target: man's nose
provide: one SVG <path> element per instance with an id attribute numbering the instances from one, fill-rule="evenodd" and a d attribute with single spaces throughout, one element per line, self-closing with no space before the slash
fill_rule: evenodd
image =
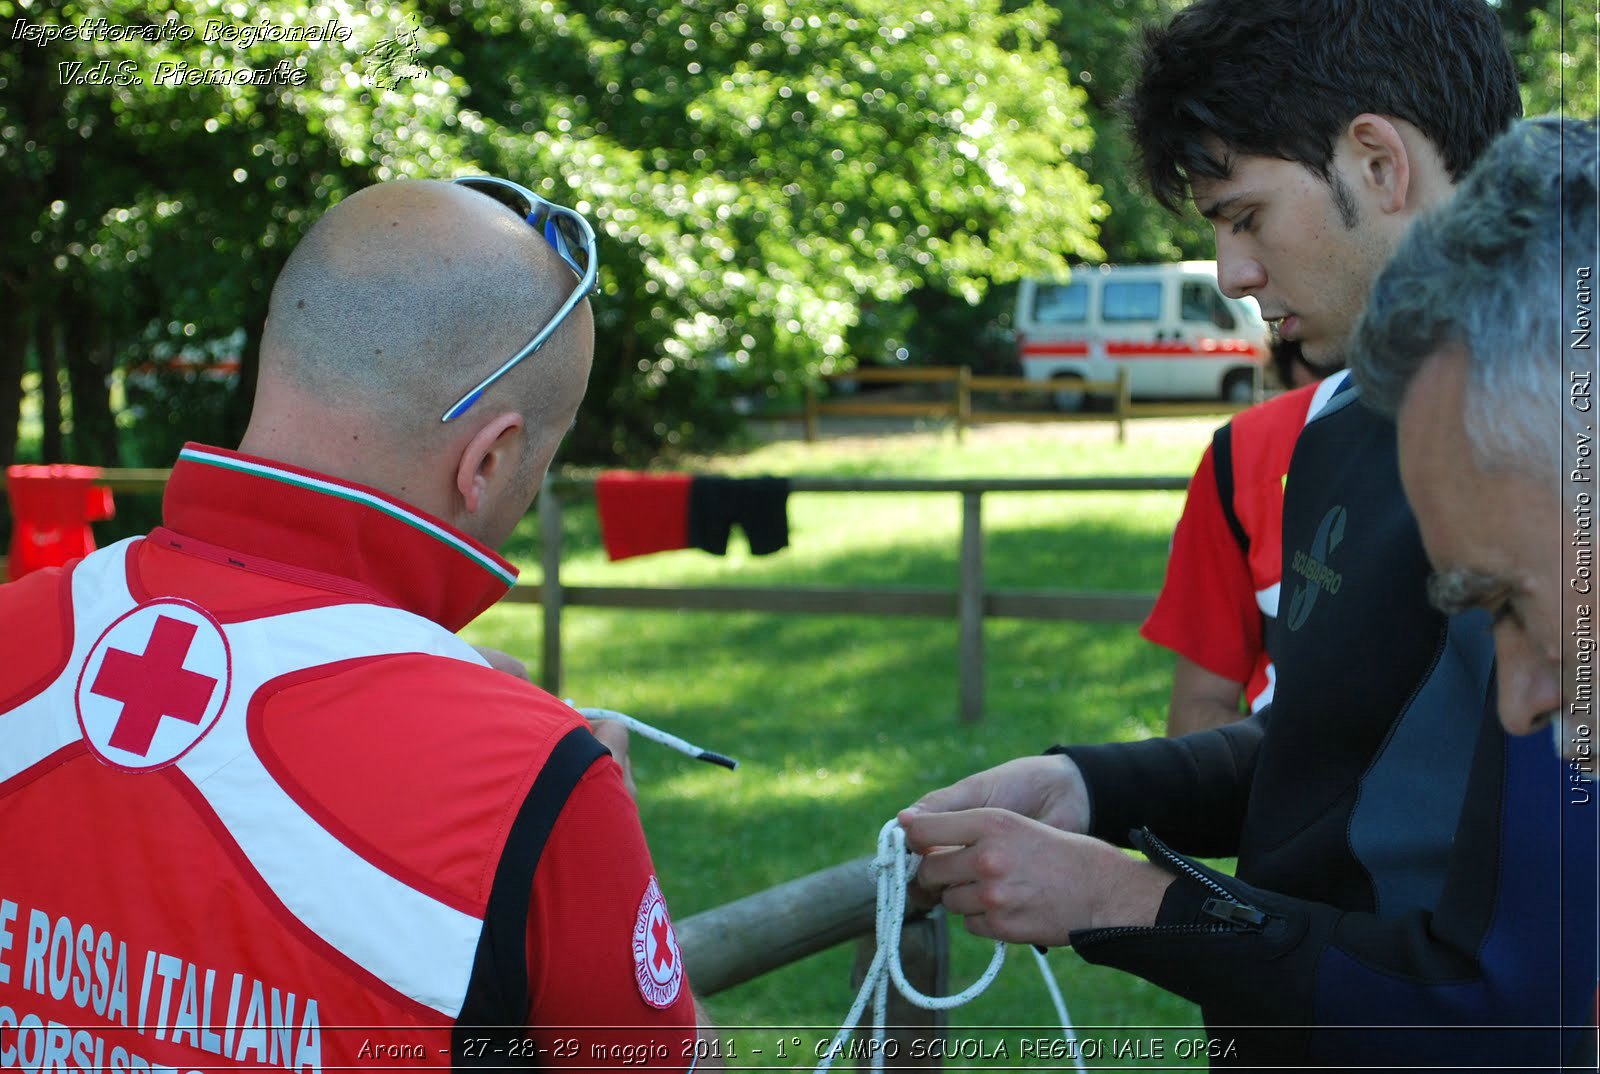
<path id="1" fill-rule="evenodd" d="M 1241 248 L 1241 244 L 1219 232 L 1217 237 L 1218 281 L 1223 293 L 1232 298 L 1243 298 L 1252 295 L 1266 284 L 1266 273 L 1263 265 Z"/>
<path id="2" fill-rule="evenodd" d="M 1539 730 L 1560 713 L 1564 706 L 1560 664 L 1541 657 L 1514 626 L 1504 625 L 1495 629 L 1496 643 L 1499 713 L 1502 724 L 1509 733 L 1519 735 Z"/>

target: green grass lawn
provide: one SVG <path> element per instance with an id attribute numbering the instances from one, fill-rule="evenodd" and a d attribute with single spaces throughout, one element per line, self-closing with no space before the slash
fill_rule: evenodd
<path id="1" fill-rule="evenodd" d="M 584 703 L 619 709 L 742 760 L 734 774 L 642 742 L 632 750 L 644 823 L 673 912 L 681 918 L 838 862 L 871 853 L 879 825 L 919 795 L 979 769 L 1062 741 L 1144 737 L 1163 726 L 1171 657 L 1139 640 L 1134 627 L 993 620 L 986 625 L 986 720 L 972 727 L 957 723 L 956 623 L 925 619 L 569 609 L 563 618 L 564 692 Z M 565 515 L 565 582 L 608 585 L 765 584 L 955 586 L 961 498 L 953 494 L 813 494 L 790 497 L 791 548 L 770 557 L 751 557 L 737 537 L 725 559 L 687 550 L 609 564 L 601 550 L 592 502 L 571 503 Z M 1216 421 L 1199 419 L 1134 424 L 1126 447 L 1115 445 L 1109 426 L 984 429 L 958 444 L 948 431 L 774 445 L 694 462 L 692 468 L 734 473 L 932 477 L 1190 473 Z M 993 495 L 984 497 L 986 579 L 994 587 L 1155 591 L 1182 496 L 1176 493 Z M 810 1066 L 810 1050 L 841 1021 L 853 996 L 848 944 L 708 999 L 711 1017 L 732 1030 L 741 1063 Z M 1076 1023 L 1091 1027 L 1165 1026 L 1168 1040 L 1192 1035 L 1195 1008 L 1134 978 L 1086 965 L 1068 950 L 1050 956 Z M 1007 1045 L 1013 1065 L 1021 1032 L 991 1027 L 1049 1027 L 1054 1017 L 1030 957 L 1016 949 L 995 986 L 975 1003 L 951 1012 L 952 1038 Z M 532 657 L 540 650 L 540 618 L 535 605 L 493 609 L 468 631 L 469 640 Z M 953 922 L 952 988 L 962 987 L 982 970 L 992 949 Z M 537 522 L 530 515 L 508 548 L 529 581 L 538 579 Z M 777 1061 L 773 1041 L 799 1034 L 805 1057 Z"/>

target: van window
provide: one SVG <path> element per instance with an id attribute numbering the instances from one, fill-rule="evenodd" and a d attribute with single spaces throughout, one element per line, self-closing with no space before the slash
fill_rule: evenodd
<path id="1" fill-rule="evenodd" d="M 1160 319 L 1162 286 L 1161 281 L 1123 282 L 1106 282 L 1102 292 L 1102 316 L 1105 321 L 1154 321 Z"/>
<path id="2" fill-rule="evenodd" d="M 1088 304 L 1088 286 L 1083 281 L 1069 284 L 1040 285 L 1037 289 L 1034 311 L 1034 322 L 1041 324 L 1081 323 L 1087 320 Z"/>
<path id="3" fill-rule="evenodd" d="M 1223 331 L 1236 329 L 1236 317 L 1218 291 L 1206 283 L 1195 281 L 1184 282 L 1181 291 L 1182 318 L 1185 322 L 1208 323 Z"/>

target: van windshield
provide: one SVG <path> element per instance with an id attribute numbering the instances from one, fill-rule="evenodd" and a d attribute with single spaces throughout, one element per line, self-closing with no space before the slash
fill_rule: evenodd
<path id="1" fill-rule="evenodd" d="M 1237 319 L 1233 310 L 1216 288 L 1207 282 L 1192 280 L 1184 282 L 1181 293 L 1182 318 L 1185 322 L 1209 324 L 1221 330 L 1230 331 L 1237 327 Z"/>

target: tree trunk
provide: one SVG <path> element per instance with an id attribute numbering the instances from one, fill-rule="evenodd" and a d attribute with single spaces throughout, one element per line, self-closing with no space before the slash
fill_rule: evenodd
<path id="1" fill-rule="evenodd" d="M 53 315 L 41 312 L 35 320 L 34 342 L 40 368 L 41 428 L 41 461 L 45 463 L 58 463 L 67 461 L 63 441 L 61 395 L 59 377 L 60 334 Z"/>
<path id="2" fill-rule="evenodd" d="M 75 462 L 104 466 L 117 466 L 120 462 L 117 429 L 110 402 L 111 349 L 103 321 L 89 303 L 71 289 L 63 289 L 60 308 L 65 365 L 73 415 L 72 454 Z"/>
<path id="3" fill-rule="evenodd" d="M 28 334 L 25 312 L 20 289 L 7 285 L 0 287 L 0 470 L 15 462 L 22 393 L 22 380 L 25 369 Z"/>

